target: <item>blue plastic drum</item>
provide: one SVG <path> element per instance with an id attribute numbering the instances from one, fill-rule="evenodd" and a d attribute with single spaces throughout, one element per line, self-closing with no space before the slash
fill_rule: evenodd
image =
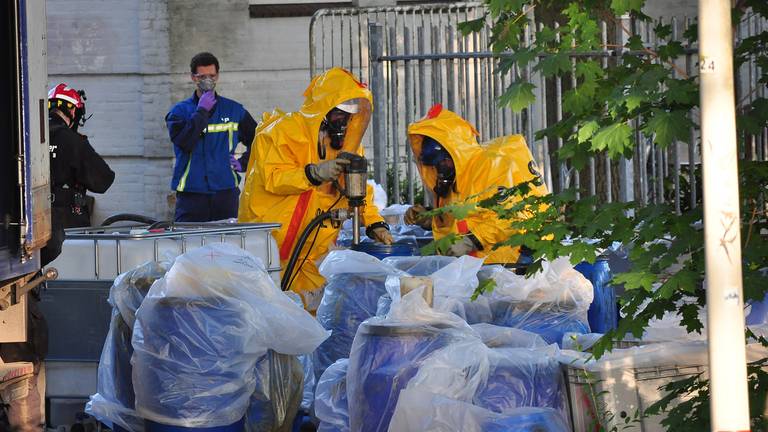
<path id="1" fill-rule="evenodd" d="M 380 259 L 382 259 L 393 256 L 414 256 L 420 254 L 419 247 L 415 240 L 416 239 L 403 239 L 389 245 L 372 241 L 362 241 L 357 245 L 353 245 L 350 249 L 357 251 L 366 253 Z"/>
<path id="2" fill-rule="evenodd" d="M 348 367 L 357 369 L 352 373 L 348 373 L 348 379 L 356 378 L 361 381 L 347 383 L 350 394 L 350 413 L 351 430 L 362 432 L 387 432 L 400 392 L 416 374 L 422 361 L 435 351 L 446 346 L 451 340 L 450 335 L 437 329 L 428 329 L 421 326 L 387 325 L 376 325 L 364 324 L 359 327 L 357 338 L 362 338 L 359 350 L 354 351 Z"/>
<path id="3" fill-rule="evenodd" d="M 207 413 L 230 409 L 251 397 L 242 393 L 247 389 L 232 386 L 242 380 L 241 368 L 233 367 L 226 360 L 242 350 L 243 337 L 232 332 L 210 334 L 209 323 L 216 322 L 216 328 L 228 327 L 237 328 L 242 327 L 242 310 L 226 299 L 213 298 L 199 299 L 175 298 L 162 298 L 151 305 L 152 314 L 146 313 L 140 323 L 142 330 L 144 347 L 153 353 L 164 353 L 161 358 L 147 355 L 141 351 L 134 352 L 134 381 L 144 394 L 136 394 L 137 404 L 162 417 L 179 419 L 183 422 L 185 413 Z M 180 429 L 147 421 L 149 431 L 169 431 L 183 430 L 227 432 L 242 429 L 242 422 L 227 426 L 222 429 L 209 428 Z"/>
<path id="4" fill-rule="evenodd" d="M 227 426 L 211 427 L 189 428 L 185 427 L 165 425 L 147 420 L 145 423 L 146 432 L 242 432 L 245 430 L 244 425 L 244 418 L 236 422 Z"/>
<path id="5" fill-rule="evenodd" d="M 590 332 L 590 326 L 573 314 L 564 312 L 540 310 L 531 312 L 529 307 L 519 304 L 500 301 L 492 304 L 492 308 L 494 319 L 492 324 L 502 326 L 522 329 L 539 335 L 549 344 L 556 343 L 561 346 L 563 337 L 567 333 L 574 333 L 585 334 Z"/>
<path id="6" fill-rule="evenodd" d="M 540 410 L 526 410 L 522 413 L 511 414 L 507 416 L 488 422 L 482 426 L 482 431 L 487 432 L 568 432 L 568 427 L 557 412 L 553 410 L 542 409 Z"/>
<path id="7" fill-rule="evenodd" d="M 349 357 L 351 346 L 359 325 L 368 318 L 376 315 L 378 299 L 386 292 L 385 285 L 386 275 L 380 274 L 350 274 L 337 274 L 328 279 L 322 301 L 317 311 L 317 319 L 326 330 L 331 330 L 331 335 L 317 349 L 314 356 L 315 376 L 320 377 L 325 369 L 339 359 Z"/>
<path id="8" fill-rule="evenodd" d="M 566 391 L 562 373 L 558 361 L 551 357 L 526 349 L 514 349 L 495 349 L 499 360 L 493 364 L 486 384 L 479 389 L 474 401 L 476 405 L 498 413 L 507 412 L 514 408 L 529 407 L 551 408 L 565 413 L 565 397 Z"/>
<path id="9" fill-rule="evenodd" d="M 598 257 L 594 264 L 583 262 L 574 267 L 581 273 L 592 283 L 594 290 L 594 299 L 588 311 L 588 319 L 591 330 L 598 333 L 605 333 L 616 328 L 618 323 L 618 309 L 616 295 L 614 287 L 609 284 L 611 278 L 611 274 L 607 258 L 603 257 Z"/>

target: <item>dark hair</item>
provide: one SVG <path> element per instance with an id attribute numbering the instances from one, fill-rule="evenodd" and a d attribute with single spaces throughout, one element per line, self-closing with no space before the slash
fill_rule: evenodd
<path id="1" fill-rule="evenodd" d="M 216 71 L 218 74 L 219 70 L 219 61 L 214 55 L 209 52 L 202 52 L 195 55 L 192 59 L 190 63 L 190 69 L 192 74 L 197 73 L 197 66 L 204 66 L 215 65 Z"/>

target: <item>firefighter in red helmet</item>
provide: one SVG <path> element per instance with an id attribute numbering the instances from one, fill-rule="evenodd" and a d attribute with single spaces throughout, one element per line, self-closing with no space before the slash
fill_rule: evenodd
<path id="1" fill-rule="evenodd" d="M 113 183 L 115 174 L 93 148 L 86 137 L 78 133 L 77 129 L 85 120 L 84 92 L 75 90 L 62 83 L 51 89 L 48 95 L 50 146 L 50 181 L 52 198 L 51 209 L 51 238 L 41 252 L 41 264 L 45 266 L 59 255 L 64 238 L 64 228 L 90 225 L 90 216 L 85 199 L 86 191 L 104 193 Z M 44 409 L 45 385 L 44 360 L 47 354 L 48 328 L 39 308 L 40 292 L 36 289 L 28 294 L 28 342 L 0 344 L 0 358 L 6 362 L 32 362 L 34 366 L 34 378 L 28 380 L 26 396 L 5 402 L 6 417 L 11 430 L 20 432 L 43 431 L 45 427 Z M 5 428 L 0 421 L 0 430 Z"/>

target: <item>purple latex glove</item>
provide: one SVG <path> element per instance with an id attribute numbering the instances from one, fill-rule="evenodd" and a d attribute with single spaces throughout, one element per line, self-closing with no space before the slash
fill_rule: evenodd
<path id="1" fill-rule="evenodd" d="M 215 93 L 211 90 L 204 93 L 199 99 L 198 108 L 203 108 L 205 111 L 210 112 L 216 103 Z"/>
<path id="2" fill-rule="evenodd" d="M 237 172 L 243 172 L 242 167 L 240 161 L 232 154 L 230 154 L 230 165 L 232 169 L 233 170 Z"/>

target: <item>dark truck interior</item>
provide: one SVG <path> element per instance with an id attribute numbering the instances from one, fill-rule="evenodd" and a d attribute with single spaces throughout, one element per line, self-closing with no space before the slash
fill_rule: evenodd
<path id="1" fill-rule="evenodd" d="M 0 280 L 5 279 L 4 271 L 9 266 L 8 262 L 18 253 L 19 241 L 19 226 L 11 224 L 19 221 L 19 199 L 17 159 L 20 141 L 19 136 L 20 110 L 18 62 L 18 46 L 17 1 L 8 1 L 0 3 L 0 19 L 2 23 L 0 33 L 0 58 L 11 60 L 0 63 L 0 96 Z"/>

